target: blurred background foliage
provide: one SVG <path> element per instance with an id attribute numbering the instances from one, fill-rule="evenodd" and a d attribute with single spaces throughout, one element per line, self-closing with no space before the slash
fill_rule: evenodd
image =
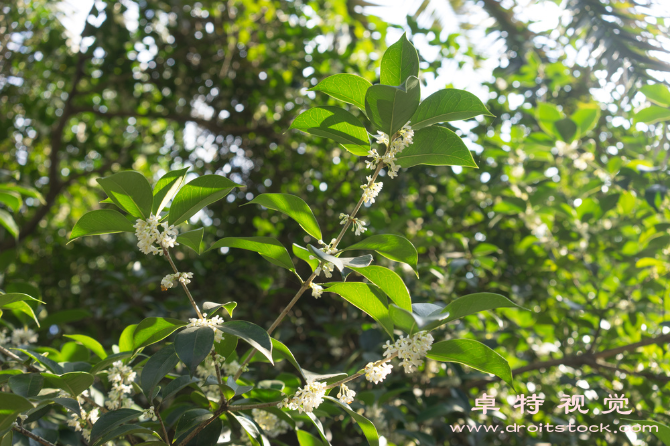
<path id="1" fill-rule="evenodd" d="M 539 3 L 547 12 L 561 16 L 554 28 L 538 30 L 525 12 L 537 2 L 514 0 L 428 0 L 417 2 L 405 25 L 419 50 L 428 89 L 442 70 L 492 70 L 477 91 L 495 115 L 450 127 L 468 140 L 480 169 L 419 166 L 386 183 L 377 204 L 362 213 L 372 229 L 408 236 L 420 252 L 420 278 L 396 264 L 416 302 L 450 302 L 464 294 L 480 291 L 499 292 L 531 311 L 506 310 L 476 315 L 445 327 L 437 338 L 465 337 L 482 340 L 510 361 L 519 393 L 544 395 L 546 402 L 538 415 L 521 415 L 508 401 L 516 392 L 484 374 L 455 365 L 430 362 L 417 375 L 394 374 L 383 390 L 360 384 L 358 409 L 365 411 L 390 443 L 399 445 L 662 444 L 649 434 L 452 434 L 449 424 L 619 423 L 617 413 L 602 414 L 608 394 L 624 394 L 633 417 L 670 423 L 668 280 L 668 130 L 663 118 L 647 125 L 634 114 L 648 103 L 640 88 L 667 80 L 668 17 L 662 1 L 572 0 Z M 89 334 L 108 347 L 117 342 L 122 328 L 149 316 L 187 317 L 190 306 L 177 289 L 161 292 L 159 283 L 167 268 L 163 261 L 140 254 L 131 235 L 94 236 L 66 245 L 69 231 L 85 211 L 105 206 L 94 178 L 122 170 L 137 170 L 156 180 L 164 171 L 190 166 L 191 176 L 219 173 L 247 186 L 195 216 L 192 222 L 204 225 L 206 242 L 226 236 L 274 236 L 286 245 L 311 242 L 294 222 L 245 203 L 263 191 L 298 194 L 310 204 L 327 235 L 339 232 L 338 214 L 352 208 L 366 172 L 364 161 L 326 141 L 285 130 L 306 106 L 336 102 L 306 90 L 331 73 L 352 72 L 378 83 L 378 62 L 388 36 L 399 31 L 372 14 L 366 1 L 125 1 L 95 2 L 80 36 L 63 26 L 67 16 L 61 3 L 39 1 L 6 3 L 0 11 L 0 180 L 3 189 L 0 259 L 2 290 L 37 293 L 46 304 L 38 306 L 40 344 L 60 348 L 67 333 Z M 277 333 L 306 370 L 355 370 L 379 353 L 383 334 L 369 319 L 361 332 L 362 313 L 327 294 L 320 300 L 303 299 Z M 239 317 L 267 326 L 299 287 L 296 278 L 244 251 L 210 253 L 200 256 L 182 249 L 176 261 L 196 274 L 192 289 L 196 300 L 237 300 Z M 320 412 L 333 444 L 363 444 L 364 438 Z M 469 409 L 483 390 L 497 397 L 501 411 L 484 417 Z M 557 410 L 562 395 L 585 394 L 588 414 Z M 3 318 L 1 323 L 29 324 L 19 313 Z M 483 49 L 478 36 L 500 49 L 496 57 Z M 445 27 L 444 7 L 458 20 Z M 289 433 L 279 441 L 296 444 Z"/>

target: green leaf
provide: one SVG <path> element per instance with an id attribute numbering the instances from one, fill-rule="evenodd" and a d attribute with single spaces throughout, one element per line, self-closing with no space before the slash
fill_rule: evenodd
<path id="1" fill-rule="evenodd" d="M 358 268 L 352 267 L 350 268 L 367 278 L 371 282 L 377 286 L 388 295 L 388 297 L 400 307 L 405 309 L 411 312 L 411 298 L 407 288 L 400 276 L 393 271 L 387 268 L 379 266 L 369 266 L 362 268 Z"/>
<path id="2" fill-rule="evenodd" d="M 368 255 L 357 257 L 336 257 L 325 252 L 309 244 L 308 248 L 315 257 L 322 260 L 322 261 L 329 262 L 336 266 L 341 273 L 344 279 L 352 270 L 348 267 L 366 267 L 372 262 L 372 256 Z"/>
<path id="3" fill-rule="evenodd" d="M 9 293 L 5 294 L 0 294 L 0 308 L 3 308 L 5 305 L 21 301 L 33 301 L 44 304 L 44 302 L 24 293 Z"/>
<path id="4" fill-rule="evenodd" d="M 95 379 L 92 374 L 84 372 L 71 372 L 60 375 L 46 373 L 42 373 L 46 384 L 53 387 L 65 390 L 75 398 L 92 385 Z"/>
<path id="5" fill-rule="evenodd" d="M 350 113 L 338 107 L 329 107 L 328 106 L 311 108 L 300 114 L 292 123 L 289 129 L 297 129 L 306 133 L 331 139 L 341 144 L 345 149 L 354 154 L 360 156 L 367 156 L 370 146 L 368 132 L 356 117 Z"/>
<path id="6" fill-rule="evenodd" d="M 294 195 L 278 193 L 260 194 L 247 204 L 258 204 L 267 208 L 281 212 L 293 219 L 310 235 L 318 240 L 322 240 L 322 234 L 318 223 L 310 207 L 300 198 Z"/>
<path id="7" fill-rule="evenodd" d="M 670 107 L 670 90 L 667 86 L 660 84 L 644 85 L 640 90 L 647 98 L 650 101 L 657 105 L 666 107 Z"/>
<path id="8" fill-rule="evenodd" d="M 34 408 L 33 404 L 25 398 L 19 395 L 11 393 L 0 392 L 0 431 L 10 428 L 20 413 L 28 411 Z"/>
<path id="9" fill-rule="evenodd" d="M 173 318 L 150 317 L 145 319 L 138 324 L 133 333 L 133 349 L 136 349 L 150 345 L 164 339 L 178 329 L 188 324 Z"/>
<path id="10" fill-rule="evenodd" d="M 198 229 L 182 233 L 177 237 L 177 242 L 188 247 L 199 255 L 203 253 L 205 248 L 203 241 L 204 228 L 200 228 Z"/>
<path id="11" fill-rule="evenodd" d="M 19 210 L 23 202 L 19 194 L 14 193 L 10 192 L 6 192 L 0 191 L 0 203 L 3 203 L 15 213 Z"/>
<path id="12" fill-rule="evenodd" d="M 19 231 L 18 225 L 16 223 L 11 214 L 4 210 L 0 209 L 0 224 L 16 239 L 18 239 Z"/>
<path id="13" fill-rule="evenodd" d="M 203 305 L 203 311 L 207 313 L 207 317 L 211 318 L 219 309 L 224 308 L 231 318 L 233 315 L 233 310 L 237 307 L 237 302 L 232 301 L 224 304 L 221 304 L 213 302 L 205 302 Z"/>
<path id="14" fill-rule="evenodd" d="M 374 85 L 368 89 L 365 100 L 366 102 L 366 112 L 368 117 L 375 127 L 391 137 L 408 122 L 418 108 L 420 101 L 420 82 L 416 77 L 410 76 L 404 84 L 397 87 L 385 85 Z"/>
<path id="15" fill-rule="evenodd" d="M 94 210 L 83 215 L 76 223 L 70 235 L 68 243 L 80 237 L 86 236 L 115 233 L 124 232 L 134 232 L 135 230 L 132 223 L 118 211 L 107 209 L 101 210 Z"/>
<path id="16" fill-rule="evenodd" d="M 104 413 L 93 426 L 91 430 L 90 444 L 93 444 L 116 427 L 126 422 L 137 418 L 142 415 L 142 411 L 131 409 L 121 409 Z"/>
<path id="17" fill-rule="evenodd" d="M 418 77 L 419 71 L 419 59 L 418 54 L 414 46 L 408 40 L 405 33 L 403 36 L 386 50 L 382 58 L 380 69 L 380 80 L 383 85 L 397 86 L 402 84 L 411 76 Z"/>
<path id="18" fill-rule="evenodd" d="M 205 359 L 212 349 L 214 342 L 214 331 L 208 327 L 190 327 L 181 331 L 176 335 L 174 343 L 174 349 L 181 360 L 188 368 L 192 377 L 198 365 Z"/>
<path id="19" fill-rule="evenodd" d="M 153 197 L 152 214 L 159 216 L 162 210 L 175 196 L 185 180 L 186 174 L 189 168 L 188 167 L 183 169 L 168 172 L 159 179 L 153 189 Z"/>
<path id="20" fill-rule="evenodd" d="M 336 99 L 352 104 L 365 112 L 365 95 L 367 90 L 372 84 L 367 80 L 357 75 L 345 73 L 330 76 L 320 82 L 308 91 L 321 91 Z"/>
<path id="21" fill-rule="evenodd" d="M 53 313 L 48 316 L 41 321 L 45 329 L 49 328 L 52 325 L 58 325 L 65 324 L 78 321 L 86 318 L 91 316 L 91 314 L 88 310 L 82 309 L 74 309 L 70 310 L 65 310 Z"/>
<path id="22" fill-rule="evenodd" d="M 294 356 L 287 346 L 280 341 L 273 338 L 271 338 L 273 349 L 273 354 L 275 354 L 275 358 L 278 354 L 278 356 L 282 357 L 291 363 L 299 372 L 302 377 L 306 379 L 305 375 L 301 367 L 298 363 Z"/>
<path id="23" fill-rule="evenodd" d="M 230 321 L 218 326 L 220 331 L 230 334 L 244 340 L 261 353 L 273 364 L 274 364 L 272 357 L 272 343 L 270 338 L 266 331 L 257 325 L 246 321 Z"/>
<path id="24" fill-rule="evenodd" d="M 216 353 L 225 358 L 229 358 L 235 351 L 238 343 L 238 337 L 231 335 L 227 335 L 219 342 L 215 342 L 214 346 Z"/>
<path id="25" fill-rule="evenodd" d="M 20 351 L 27 355 L 32 359 L 39 363 L 52 372 L 58 375 L 60 375 L 64 373 L 63 367 L 54 361 L 40 354 L 30 350 L 17 348 L 13 350 Z"/>
<path id="26" fill-rule="evenodd" d="M 203 208 L 227 196 L 233 188 L 243 186 L 233 182 L 227 178 L 219 175 L 205 175 L 194 179 L 181 188 L 174 198 L 169 211 L 168 222 L 171 225 L 177 225 L 187 220 L 198 212 Z"/>
<path id="27" fill-rule="evenodd" d="M 408 264 L 417 272 L 418 254 L 413 244 L 406 238 L 398 235 L 388 234 L 382 234 L 369 237 L 353 245 L 344 248 L 343 251 L 358 250 L 372 250 L 391 260 Z"/>
<path id="28" fill-rule="evenodd" d="M 94 353 L 101 359 L 106 359 L 107 355 L 102 345 L 96 340 L 90 337 L 83 335 L 63 335 L 66 337 L 74 340 L 79 342 L 83 345 L 89 349 Z"/>
<path id="29" fill-rule="evenodd" d="M 381 325 L 391 338 L 393 338 L 393 322 L 390 317 L 388 307 L 386 295 L 376 286 L 363 283 L 349 283 L 337 282 L 339 283 L 326 284 L 326 291 L 335 293 L 339 295 L 350 303 L 369 315 Z"/>
<path id="30" fill-rule="evenodd" d="M 434 360 L 444 362 L 454 362 L 466 365 L 477 370 L 492 374 L 500 378 L 514 388 L 512 373 L 509 365 L 505 359 L 493 350 L 478 341 L 466 339 L 451 340 L 441 341 L 434 344 L 428 353 L 427 357 Z"/>
<path id="31" fill-rule="evenodd" d="M 299 446 L 323 446 L 323 442 L 318 438 L 306 431 L 298 429 L 295 430 Z"/>
<path id="32" fill-rule="evenodd" d="M 448 315 L 440 313 L 442 307 L 432 304 L 420 304 L 412 304 L 412 312 L 393 304 L 389 306 L 389 313 L 395 325 L 407 334 L 411 335 L 419 331 L 429 331 L 443 324 L 443 321 Z"/>
<path id="33" fill-rule="evenodd" d="M 670 445 L 670 427 L 652 420 L 636 420 L 632 419 L 622 418 L 622 421 L 625 421 L 643 426 L 655 426 L 657 430 L 651 429 L 648 431 L 652 433 L 667 446 Z"/>
<path id="34" fill-rule="evenodd" d="M 3 305 L 2 308 L 12 310 L 16 312 L 24 313 L 25 314 L 34 320 L 37 325 L 40 326 L 40 324 L 31 306 L 24 301 L 15 302 Z"/>
<path id="35" fill-rule="evenodd" d="M 164 400 L 170 397 L 191 384 L 195 384 L 199 382 L 199 379 L 192 377 L 188 375 L 183 375 L 176 378 L 166 385 L 162 390 L 162 396 Z"/>
<path id="36" fill-rule="evenodd" d="M 38 395 L 43 386 L 44 378 L 38 373 L 32 373 L 28 374 L 24 374 L 13 376 L 8 380 L 9 387 L 14 393 L 24 397 L 34 397 Z"/>
<path id="37" fill-rule="evenodd" d="M 419 106 L 411 119 L 411 127 L 415 131 L 425 127 L 430 126 L 436 123 L 470 119 L 471 118 L 480 115 L 486 115 L 493 116 L 482 102 L 474 95 L 464 90 L 452 89 L 444 89 L 436 92 L 426 98 Z"/>
<path id="38" fill-rule="evenodd" d="M 345 410 L 346 413 L 351 416 L 353 420 L 357 423 L 367 440 L 370 446 L 379 446 L 379 435 L 373 423 L 365 417 L 354 411 L 348 405 L 341 402 L 338 399 L 328 396 L 323 397 Z"/>
<path id="39" fill-rule="evenodd" d="M 254 421 L 249 417 L 245 414 L 241 413 L 236 414 L 231 412 L 227 414 L 232 416 L 241 425 L 242 429 L 246 432 L 248 436 L 251 441 L 252 446 L 269 444 L 260 430 Z"/>
<path id="40" fill-rule="evenodd" d="M 406 168 L 422 164 L 426 165 L 441 166 L 451 165 L 477 168 L 478 167 L 474 160 L 470 151 L 460 137 L 447 128 L 434 126 L 421 129 L 415 132 L 412 144 L 397 155 L 397 164 Z"/>
<path id="41" fill-rule="evenodd" d="M 655 105 L 652 105 L 649 107 L 641 110 L 634 115 L 634 122 L 641 122 L 647 124 L 656 124 L 654 123 L 670 120 L 670 108 L 666 108 Z"/>
<path id="42" fill-rule="evenodd" d="M 29 188 L 15 185 L 16 184 L 0 184 L 0 190 L 5 191 L 16 192 L 23 196 L 31 197 L 36 199 L 40 201 L 40 203 L 44 204 L 46 203 L 43 197 L 40 192 L 33 188 Z"/>
<path id="43" fill-rule="evenodd" d="M 118 345 L 120 352 L 124 352 L 133 350 L 133 336 L 137 326 L 137 324 L 133 324 L 126 327 L 122 332 L 120 336 Z"/>
<path id="44" fill-rule="evenodd" d="M 559 136 L 554 125 L 555 122 L 564 118 L 563 114 L 555 105 L 548 103 L 538 102 L 535 112 L 535 116 L 541 129 L 546 133 L 557 137 Z"/>
<path id="45" fill-rule="evenodd" d="M 308 249 L 294 243 L 292 246 L 292 250 L 295 256 L 308 263 L 313 272 L 318 267 L 320 263 Z"/>
<path id="46" fill-rule="evenodd" d="M 129 351 L 122 351 L 118 353 L 110 355 L 96 364 L 92 367 L 89 373 L 95 375 L 114 363 L 114 362 L 123 360 L 131 356 L 132 356 L 132 345 L 130 345 Z M 129 341 L 132 342 L 132 337 Z"/>
<path id="47" fill-rule="evenodd" d="M 126 211 L 131 215 L 137 218 L 147 219 L 150 216 L 153 202 L 153 196 L 150 184 L 145 177 L 141 173 L 133 171 L 124 171 L 112 175 L 108 177 L 98 178 L 97 181 L 107 194 L 112 201 L 120 208 Z"/>
<path id="48" fill-rule="evenodd" d="M 127 424 L 125 425 L 117 426 L 107 432 L 94 442 L 91 443 L 91 446 L 98 446 L 103 445 L 119 437 L 124 437 L 136 434 L 141 434 L 149 436 L 157 434 L 151 429 L 133 424 Z M 150 442 L 149 444 L 153 446 L 166 446 L 166 443 L 158 441 L 160 442 Z"/>
<path id="49" fill-rule="evenodd" d="M 567 143 L 571 143 L 575 138 L 577 134 L 578 128 L 577 124 L 573 120 L 569 118 L 564 118 L 555 122 L 554 121 L 554 126 L 557 131 L 559 136 L 561 140 Z"/>
<path id="50" fill-rule="evenodd" d="M 291 257 L 285 247 L 275 239 L 268 237 L 228 237 L 219 240 L 212 245 L 207 251 L 224 247 L 238 248 L 256 252 L 262 256 L 272 264 L 285 268 L 291 271 L 295 270 Z"/>
<path id="51" fill-rule="evenodd" d="M 171 372 L 178 363 L 180 359 L 176 352 L 176 345 L 171 344 L 164 347 L 157 352 L 153 354 L 145 364 L 142 370 L 140 378 L 140 385 L 144 394 L 147 398 L 151 398 L 154 389 L 159 382 L 170 372 Z M 212 333 L 211 329 L 207 327 L 201 327 L 207 330 Z"/>
<path id="52" fill-rule="evenodd" d="M 322 424 L 318 418 L 313 414 L 315 413 L 307 412 L 309 413 L 304 413 L 316 428 L 322 440 L 326 445 L 331 446 L 330 442 L 328 440 L 326 435 Z"/>
<path id="53" fill-rule="evenodd" d="M 448 316 L 442 323 L 446 323 L 465 316 L 479 312 L 499 308 L 522 308 L 505 297 L 499 294 L 482 292 L 484 293 L 475 293 L 467 295 L 455 300 L 445 307 L 441 312 L 443 314 L 448 314 Z"/>
<path id="54" fill-rule="evenodd" d="M 580 104 L 577 111 L 570 116 L 570 119 L 577 124 L 579 137 L 584 136 L 596 126 L 600 117 L 601 111 L 599 105 L 595 103 L 590 103 L 588 104 Z"/>

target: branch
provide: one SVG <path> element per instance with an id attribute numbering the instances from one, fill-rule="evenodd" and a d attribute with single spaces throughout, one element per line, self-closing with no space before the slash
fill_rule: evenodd
<path id="1" fill-rule="evenodd" d="M 23 435 L 32 439 L 45 446 L 55 446 L 54 444 L 41 437 L 40 437 L 25 429 L 17 425 L 13 426 L 12 427 L 12 431 L 13 430 Z"/>
<path id="2" fill-rule="evenodd" d="M 185 439 L 180 442 L 178 446 L 184 446 L 187 444 L 195 437 L 206 427 L 212 422 L 216 419 L 227 410 L 227 406 L 222 404 L 213 415 L 212 417 L 206 420 L 195 428 Z"/>
<path id="3" fill-rule="evenodd" d="M 188 297 L 191 304 L 195 310 L 199 319 L 203 319 L 203 316 L 193 298 L 185 283 L 180 280 L 182 286 Z M 167 258 L 175 274 L 179 273 L 179 272 L 170 255 L 168 249 L 162 246 L 164 256 Z"/>

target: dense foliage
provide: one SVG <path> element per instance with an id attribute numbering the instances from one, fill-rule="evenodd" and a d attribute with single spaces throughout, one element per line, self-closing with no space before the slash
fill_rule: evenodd
<path id="1" fill-rule="evenodd" d="M 239 381 L 221 385 L 221 394 L 272 402 L 279 386 L 287 396 L 304 384 L 305 371 L 352 374 L 381 357 L 384 338 L 393 334 L 382 316 L 367 317 L 343 291 L 338 299 L 325 285 L 321 299 L 310 297 L 311 255 L 319 258 L 318 235 L 340 233 L 340 213 L 350 212 L 366 172 L 368 133 L 353 128 L 386 129 L 383 109 L 359 96 L 341 107 L 348 88 L 327 85 L 332 73 L 357 73 L 369 84 L 404 85 L 404 96 L 428 80 L 443 58 L 477 66 L 481 58 L 462 36 L 440 34 L 438 21 L 428 30 L 409 18 L 413 40 L 428 40 L 440 56 L 416 61 L 417 86 L 385 75 L 380 51 L 387 26 L 373 17 L 361 15 L 355 3 L 237 2 L 184 5 L 148 1 L 138 3 L 136 22 L 126 4 L 96 5 L 80 39 L 66 35 L 51 6 L 37 2 L 3 7 L 3 27 L 0 221 L 4 227 L 0 249 L 4 296 L 30 295 L 35 298 L 6 304 L 0 323 L 7 329 L 2 344 L 21 359 L 26 373 L 13 378 L 17 363 L 4 354 L 3 390 L 38 402 L 49 388 L 78 394 L 93 383 L 90 399 L 104 406 L 111 366 L 133 389 L 135 410 L 149 410 L 152 395 L 191 412 L 190 418 L 177 410 L 163 412 L 168 437 L 175 438 L 219 408 L 220 394 L 197 390 L 199 383 L 188 381 L 172 403 L 165 393 L 169 378 L 188 377 L 198 358 L 180 357 L 176 333 L 160 344 L 139 346 L 125 328 L 148 319 L 189 321 L 195 311 L 183 292 L 160 289 L 169 262 L 139 252 L 134 234 L 88 237 L 66 244 L 75 223 L 92 209 L 119 210 L 118 204 L 98 204 L 112 189 L 94 180 L 138 171 L 153 197 L 161 177 L 188 184 L 202 178 L 229 178 L 233 184 L 218 185 L 221 199 L 186 218 L 173 261 L 193 274 L 189 288 L 195 302 L 238 303 L 212 311 L 267 329 L 299 289 L 308 290 L 272 334 L 272 354 L 248 356 L 244 340 L 220 367 L 233 376 L 245 359 L 252 361 Z M 560 423 L 620 425 L 625 418 L 670 422 L 667 416 L 670 326 L 665 315 L 668 271 L 667 124 L 670 92 L 647 71 L 668 69 L 653 56 L 666 25 L 623 2 L 589 0 L 565 4 L 573 19 L 546 33 L 535 33 L 495 0 L 483 4 L 509 49 L 489 86 L 488 117 L 415 129 L 414 147 L 422 129 L 466 138 L 478 169 L 421 165 L 399 160 L 398 179 L 386 177 L 376 203 L 356 216 L 366 222 L 367 233 L 342 232 L 343 247 L 370 238 L 399 234 L 416 247 L 417 261 L 401 264 L 375 254 L 375 263 L 404 281 L 412 302 L 446 307 L 468 295 L 497 294 L 524 308 L 478 313 L 440 325 L 434 339 L 477 339 L 509 363 L 518 394 L 540 394 L 545 402 L 538 414 L 521 414 L 513 405 L 515 388 L 477 370 L 493 371 L 480 364 L 439 363 L 435 356 L 410 376 L 396 369 L 382 384 L 358 383 L 351 413 L 329 400 L 314 410 L 314 419 L 294 417 L 301 429 L 270 440 L 271 444 L 363 444 L 370 435 L 361 417 L 369 418 L 388 442 L 396 444 L 533 444 L 538 441 L 559 444 L 661 444 L 652 434 L 454 433 L 450 425 Z M 82 439 L 65 422 L 76 409 L 68 399 L 36 408 L 20 427 L 59 444 L 77 444 Z M 138 372 L 160 353 L 187 365 L 152 388 Z M 273 239 L 291 252 L 270 264 L 231 239 Z M 411 315 L 390 293 L 387 312 L 397 330 L 430 323 L 418 306 Z M 154 432 L 165 439 L 159 422 L 133 423 L 138 413 L 116 420 L 131 443 Z M 235 440 L 245 429 L 274 419 L 250 411 L 237 422 L 223 414 Z M 301 110 L 308 105 L 336 116 L 349 109 L 347 130 L 323 131 L 325 115 Z M 558 408 L 564 395 L 585 395 L 588 411 L 566 414 Z M 495 397 L 501 412 L 484 415 L 471 409 L 484 392 Z M 627 397 L 630 416 L 607 412 L 606 397 L 616 394 Z M 317 226 L 281 213 L 308 202 Z M 374 290 L 374 276 L 351 273 L 345 283 Z M 276 204 L 277 193 L 295 195 L 300 202 Z M 13 399 L 4 423 L 21 413 Z M 570 54 L 577 47 L 587 53 L 577 60 Z M 26 441 L 22 432 L 13 431 L 14 441 Z M 280 354 L 279 340 L 294 360 Z M 219 241 L 218 252 L 202 252 Z M 82 403 L 89 416 L 94 404 Z M 126 361 L 117 367 L 105 359 Z M 145 349 L 129 360 L 136 347 Z"/>

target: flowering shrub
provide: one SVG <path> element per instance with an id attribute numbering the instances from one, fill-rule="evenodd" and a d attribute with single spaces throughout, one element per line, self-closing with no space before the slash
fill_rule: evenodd
<path id="1" fill-rule="evenodd" d="M 307 202 L 290 194 L 261 194 L 250 202 L 293 218 L 314 242 L 292 247 L 293 258 L 282 244 L 270 237 L 226 237 L 205 248 L 203 228 L 180 232 L 180 227 L 207 205 L 223 198 L 240 185 L 218 175 L 202 175 L 185 184 L 187 169 L 168 172 L 152 187 L 143 175 L 128 170 L 97 180 L 116 209 L 96 209 L 84 215 L 71 231 L 71 242 L 81 237 L 122 232 L 136 233 L 138 250 L 164 258 L 172 271 L 161 279 L 161 290 L 181 286 L 196 316 L 187 321 L 153 316 L 126 328 L 111 353 L 90 336 L 72 335 L 75 350 L 91 350 L 99 359 L 61 353 L 32 345 L 37 338 L 28 326 L 1 333 L 0 352 L 12 369 L 1 371 L 0 434 L 3 444 L 11 444 L 14 433 L 45 445 L 56 443 L 100 445 L 124 437 L 133 444 L 170 445 L 269 444 L 269 440 L 296 429 L 300 444 L 311 444 L 297 427 L 311 422 L 325 444 L 329 443 L 315 410 L 326 407 L 323 414 L 343 413 L 357 424 L 370 445 L 381 444 L 375 424 L 350 406 L 356 402 L 355 380 L 362 378 L 378 386 L 393 370 L 393 361 L 399 360 L 405 373 L 412 373 L 424 366 L 424 359 L 460 363 L 495 375 L 512 386 L 511 368 L 501 356 L 477 340 L 435 340 L 431 331 L 468 314 L 516 305 L 501 295 L 486 293 L 469 294 L 445 306 L 412 302 L 409 290 L 394 270 L 372 264 L 372 254 L 344 257 L 345 251 L 372 251 L 392 261 L 404 263 L 416 271 L 418 252 L 406 238 L 391 234 L 376 234 L 344 248 L 339 245 L 350 226 L 355 236 L 363 235 L 367 228 L 361 209 L 374 203 L 383 186 L 382 177 L 396 178 L 402 169 L 421 164 L 476 167 L 469 150 L 455 132 L 435 124 L 489 114 L 475 95 L 455 89 L 441 90 L 420 101 L 419 58 L 410 42 L 404 36 L 387 50 L 381 61 L 379 85 L 352 74 L 331 75 L 312 89 L 359 107 L 377 132 L 372 148 L 368 130 L 354 115 L 339 107 L 315 107 L 300 114 L 290 127 L 320 137 L 330 138 L 355 155 L 367 157 L 366 165 L 372 172 L 361 186 L 362 194 L 350 212 L 338 214 L 343 228 L 328 244 Z M 331 292 L 366 313 L 388 338 L 377 360 L 369 361 L 356 373 L 319 374 L 302 369 L 287 345 L 270 336 L 308 289 L 314 299 Z M 236 302 L 195 302 L 188 285 L 203 278 L 178 268 L 171 252 L 187 247 L 199 255 L 209 251 L 234 248 L 256 252 L 273 265 L 288 270 L 301 282 L 298 290 L 267 330 L 249 321 L 233 318 Z M 264 360 L 272 364 L 283 359 L 295 367 L 296 375 L 283 373 L 270 380 L 260 380 L 251 363 Z M 23 311 L 37 321 L 28 302 L 38 300 L 24 293 L 0 294 L 0 308 Z M 297 271 L 294 258 L 305 262 L 312 272 L 306 278 Z M 34 428 L 34 420 L 46 419 L 54 429 Z"/>

